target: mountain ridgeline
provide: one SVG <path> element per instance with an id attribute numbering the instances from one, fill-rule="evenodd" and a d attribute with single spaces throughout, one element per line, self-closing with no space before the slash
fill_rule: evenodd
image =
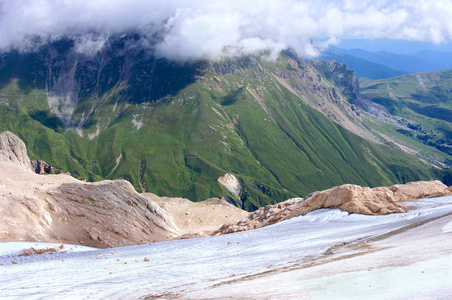
<path id="1" fill-rule="evenodd" d="M 201 61 L 182 64 L 155 57 L 151 49 L 139 47 L 140 37 L 134 34 L 111 38 L 100 52 L 90 55 L 77 52 L 71 39 L 64 39 L 40 48 L 34 53 L 7 52 L 0 55 L 0 130 L 11 130 L 26 142 L 31 159 L 42 159 L 54 166 L 86 180 L 127 179 L 140 191 L 149 191 L 161 196 L 180 196 L 196 201 L 214 197 L 223 197 L 243 208 L 249 210 L 345 183 L 374 186 L 441 177 L 440 171 L 393 147 L 384 144 L 362 120 L 356 78 L 343 64 L 332 62 L 307 62 L 290 52 L 283 53 L 275 60 L 268 59 L 265 54 L 235 58 L 223 58 L 216 61 Z M 238 193 L 233 193 L 217 180 L 227 173 L 234 175 L 239 181 Z"/>

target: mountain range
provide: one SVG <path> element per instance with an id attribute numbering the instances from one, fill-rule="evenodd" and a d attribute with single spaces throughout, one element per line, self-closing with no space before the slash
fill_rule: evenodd
<path id="1" fill-rule="evenodd" d="M 323 60 L 335 60 L 345 64 L 352 70 L 356 72 L 357 76 L 372 79 L 381 79 L 399 76 L 408 73 L 431 72 L 452 69 L 452 52 L 432 50 L 425 50 L 419 51 L 409 54 L 400 54 L 384 51 L 372 52 L 357 48 L 353 49 L 342 49 L 337 47 L 331 46 L 328 50 L 324 51 L 319 58 Z"/>
<path id="2" fill-rule="evenodd" d="M 160 196 L 178 196 L 198 201 L 214 197 L 223 197 L 243 209 L 250 210 L 345 183 L 375 186 L 426 179 L 443 179 L 448 173 L 440 168 L 450 167 L 450 155 L 432 147 L 417 154 L 384 133 L 396 116 L 389 114 L 384 118 L 378 114 L 385 110 L 380 103 L 362 97 L 356 75 L 343 64 L 332 61 L 306 61 L 291 51 L 284 52 L 276 59 L 268 57 L 267 53 L 208 61 L 177 63 L 159 57 L 141 45 L 138 33 L 111 37 L 101 51 L 95 54 L 78 53 L 69 37 L 59 40 L 28 53 L 13 51 L 2 53 L 0 65 L 0 129 L 14 132 L 26 143 L 32 159 L 42 159 L 57 168 L 89 181 L 104 179 L 127 179 L 139 192 L 150 191 Z M 237 183 L 234 188 L 218 180 L 227 174 Z"/>

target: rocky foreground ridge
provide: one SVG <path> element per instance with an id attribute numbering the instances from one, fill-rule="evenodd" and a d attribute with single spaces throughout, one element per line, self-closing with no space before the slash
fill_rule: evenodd
<path id="1" fill-rule="evenodd" d="M 65 174 L 51 175 L 39 175 L 33 172 L 24 143 L 15 135 L 7 131 L 0 134 L 0 241 L 15 241 L 19 240 L 36 241 L 52 241 L 56 240 L 104 248 L 167 240 L 181 235 L 170 214 L 151 201 L 136 192 L 130 183 L 124 180 L 104 181 L 93 183 L 83 182 Z"/>
<path id="2" fill-rule="evenodd" d="M 94 183 L 82 182 L 66 174 L 50 175 L 40 175 L 35 173 L 28 157 L 25 145 L 17 136 L 7 131 L 0 134 L 0 241 L 58 241 L 84 244 L 96 247 L 113 247 L 175 239 L 224 234 L 254 229 L 266 226 L 323 208 L 336 208 L 352 213 L 371 215 L 407 212 L 408 208 L 404 201 L 422 198 L 443 196 L 452 194 L 452 187 L 448 187 L 439 181 L 424 181 L 386 187 L 370 188 L 347 184 L 311 194 L 304 198 L 295 198 L 273 205 L 268 205 L 249 214 L 219 199 L 211 199 L 202 203 L 195 203 L 179 198 L 161 198 L 154 195 L 142 195 L 137 193 L 129 182 L 123 180 L 105 181 Z"/>

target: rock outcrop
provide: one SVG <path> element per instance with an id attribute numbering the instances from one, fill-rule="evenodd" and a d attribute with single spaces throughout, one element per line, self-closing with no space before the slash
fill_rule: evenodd
<path id="1" fill-rule="evenodd" d="M 12 133 L 8 131 L 0 132 L 0 161 L 5 161 L 12 162 L 21 166 L 22 166 L 28 170 L 32 169 L 29 157 L 28 158 L 27 149 L 25 143 L 18 137 Z"/>
<path id="2" fill-rule="evenodd" d="M 225 175 L 218 178 L 218 182 L 223 186 L 237 198 L 239 198 L 241 187 L 239 181 L 236 176 L 233 175 L 229 173 L 226 173 Z"/>
<path id="3" fill-rule="evenodd" d="M 398 201 L 404 201 L 413 199 L 428 198 L 438 197 L 445 196 L 452 194 L 452 187 L 448 187 L 440 181 L 436 180 L 437 181 L 424 181 L 412 182 L 405 184 L 401 185 L 397 184 L 390 187 L 389 188 L 394 194 Z"/>
<path id="4" fill-rule="evenodd" d="M 170 214 L 148 199 L 137 193 L 129 182 L 123 180 L 105 181 L 94 183 L 83 182 L 64 174 L 43 176 L 33 173 L 26 163 L 30 164 L 23 141 L 9 132 L 0 136 L 1 147 L 0 174 L 0 241 L 60 241 L 83 244 L 96 247 L 113 247 L 169 240 L 181 235 Z"/>
<path id="5" fill-rule="evenodd" d="M 42 160 L 32 160 L 31 163 L 32 168 L 35 173 L 43 175 L 46 174 L 50 174 L 52 171 L 53 167 L 49 164 Z"/>
<path id="6" fill-rule="evenodd" d="M 340 209 L 348 212 L 369 215 L 377 215 L 406 212 L 408 210 L 401 202 L 414 199 L 443 196 L 452 194 L 452 187 L 448 187 L 439 181 L 422 181 L 400 185 L 396 185 L 389 187 L 381 187 L 371 188 L 348 184 L 339 186 L 323 191 L 314 193 L 304 198 L 295 198 L 273 205 L 269 205 L 259 209 L 237 222 L 231 222 L 224 225 L 213 233 L 217 235 L 260 228 L 269 225 L 298 216 L 306 214 L 315 210 L 325 208 Z"/>

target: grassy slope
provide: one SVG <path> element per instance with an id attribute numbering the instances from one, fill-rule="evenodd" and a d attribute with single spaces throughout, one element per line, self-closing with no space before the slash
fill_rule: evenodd
<path id="1" fill-rule="evenodd" d="M 165 102 L 133 104 L 125 102 L 115 105 L 114 97 L 118 92 L 117 88 L 107 91 L 103 104 L 92 117 L 95 122 L 86 128 L 82 138 L 72 129 L 65 130 L 49 125 L 53 119 L 45 100 L 45 92 L 36 88 L 25 92 L 13 81 L 0 91 L 0 95 L 8 100 L 9 106 L 0 106 L 0 129 L 14 131 L 28 144 L 30 157 L 43 159 L 57 167 L 90 180 L 105 178 L 126 178 L 138 189 L 150 191 L 160 195 L 182 196 L 196 201 L 215 196 L 231 195 L 217 183 L 217 178 L 229 172 L 239 177 L 244 188 L 241 199 L 235 199 L 238 204 L 250 210 L 260 206 L 344 183 L 352 183 L 374 186 L 414 180 L 434 178 L 435 174 L 429 167 L 396 149 L 368 142 L 330 121 L 323 115 L 305 104 L 302 99 L 278 83 L 260 62 L 239 64 L 230 72 L 220 72 L 212 65 L 198 81 L 186 87 Z M 264 63 L 269 67 L 297 76 L 301 71 L 289 66 L 285 57 L 274 63 Z M 98 123 L 107 128 L 89 140 L 88 133 L 96 132 Z M 33 120 L 36 111 L 46 111 L 45 119 Z M 89 97 L 79 105 L 89 105 Z M 305 86 L 305 95 L 309 94 L 310 86 Z"/>
<path id="2" fill-rule="evenodd" d="M 63 170 L 70 170 L 74 176 L 91 180 L 99 180 L 101 177 L 86 170 L 87 169 L 76 160 L 71 150 L 72 145 L 78 145 L 84 143 L 83 139 L 76 138 L 76 142 L 71 143 L 70 134 L 65 135 L 46 126 L 30 117 L 30 113 L 34 111 L 43 109 L 44 105 L 48 107 L 45 99 L 46 95 L 43 91 L 35 90 L 27 94 L 23 94 L 19 88 L 15 79 L 10 84 L 0 90 L 0 97 L 6 100 L 7 105 L 0 105 L 0 112 L 1 117 L 0 124 L 2 130 L 9 130 L 17 134 L 26 143 L 29 155 L 31 159 L 41 159 L 52 163 L 57 167 Z"/>
<path id="3" fill-rule="evenodd" d="M 382 105 L 387 109 L 390 114 L 403 118 L 399 123 L 399 127 L 393 126 L 389 132 L 394 133 L 398 129 L 397 134 L 409 137 L 405 141 L 419 149 L 419 142 L 431 147 L 421 147 L 426 153 L 437 157 L 442 161 L 451 163 L 452 157 L 452 151 L 448 151 L 452 145 L 452 70 L 444 71 L 427 73 L 411 74 L 383 80 L 367 81 L 362 84 L 362 94 L 374 102 Z M 399 129 L 403 126 L 403 130 Z"/>

